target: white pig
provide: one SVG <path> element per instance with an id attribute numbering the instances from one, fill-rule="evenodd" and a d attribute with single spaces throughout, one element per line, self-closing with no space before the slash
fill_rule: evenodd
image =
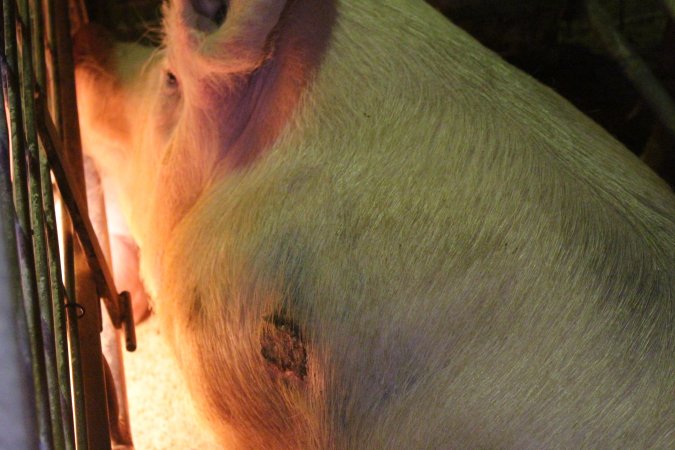
<path id="1" fill-rule="evenodd" d="M 662 181 L 608 134 L 556 94 L 501 60 L 420 0 L 174 0 L 164 6 L 164 40 L 160 50 L 107 42 L 98 31 L 81 33 L 77 91 L 84 146 L 116 194 L 140 253 L 141 273 L 199 409 L 225 449 L 264 449 L 675 448 L 675 196 Z"/>

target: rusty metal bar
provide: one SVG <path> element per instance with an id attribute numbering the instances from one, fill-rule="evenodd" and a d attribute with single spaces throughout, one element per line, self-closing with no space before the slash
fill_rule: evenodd
<path id="1" fill-rule="evenodd" d="M 65 449 L 75 449 L 75 444 L 73 424 L 71 380 L 67 333 L 65 292 L 62 281 L 62 275 L 58 242 L 58 234 L 49 165 L 46 156 L 41 152 L 40 157 L 40 173 L 43 192 L 43 197 L 47 238 L 47 244 L 51 294 L 55 335 L 56 359 L 59 383 L 59 388 L 65 444 Z"/>
<path id="2" fill-rule="evenodd" d="M 4 159 L 13 161 L 0 175 L 15 203 L 17 243 L 22 294 L 18 300 L 23 306 L 29 344 L 32 380 L 34 406 L 39 444 L 34 446 L 46 450 L 107 450 L 114 443 L 117 448 L 133 448 L 127 412 L 117 408 L 125 405 L 123 370 L 117 329 L 124 328 L 128 350 L 135 349 L 135 333 L 130 299 L 127 293 L 118 294 L 88 215 L 74 93 L 74 76 L 67 0 L 3 0 L 3 38 L 7 60 L 3 54 L 0 63 L 12 141 L 5 144 Z M 113 339 L 118 359 L 114 377 L 101 353 L 101 299 L 109 315 Z M 64 263 L 62 271 L 51 177 L 53 173 L 68 214 L 64 214 Z M 6 214 L 7 223 L 11 226 L 13 214 Z"/>
<path id="3" fill-rule="evenodd" d="M 47 255 L 53 315 L 53 323 L 55 339 L 55 351 L 61 411 L 61 418 L 64 436 L 64 445 L 67 450 L 75 450 L 70 366 L 66 326 L 65 307 L 65 294 L 63 285 L 55 208 L 49 163 L 43 150 L 39 154 L 39 168 L 42 193 L 47 249 Z M 29 6 L 30 12 L 33 62 L 35 66 L 35 79 L 39 90 L 43 92 L 47 91 L 47 65 L 45 47 L 45 36 L 43 30 L 47 28 L 44 19 L 44 9 L 48 10 L 47 5 L 43 5 L 39 0 L 29 0 Z M 52 92 L 57 90 L 52 87 Z"/>
<path id="4" fill-rule="evenodd" d="M 3 113 L 0 119 L 0 278 L 3 288 L 0 292 L 0 338 L 4 344 L 0 348 L 0 359 L 3 363 L 0 373 L 0 410 L 5 411 L 0 418 L 0 448 L 6 449 L 27 450 L 39 447 L 38 434 L 33 386 L 25 381 L 32 376 L 30 341 L 22 295 L 15 227 L 17 222 L 13 201 L 11 175 L 9 133 L 6 115 L 7 111 L 3 107 Z M 3 89 L 0 93 L 0 103 L 5 104 L 6 95 Z"/>
<path id="5" fill-rule="evenodd" d="M 103 330 L 101 334 L 102 348 L 109 370 L 106 374 L 110 382 L 106 386 L 108 390 L 108 398 L 116 401 L 109 401 L 111 424 L 111 435 L 114 449 L 128 450 L 133 448 L 133 444 L 128 406 L 123 354 L 121 341 L 122 335 L 121 330 L 115 328 L 108 314 L 103 316 Z M 95 169 L 93 161 L 85 158 L 85 171 L 88 203 L 93 225 L 109 266 L 113 268 L 108 231 L 105 200 L 99 175 Z M 129 295 L 127 292 L 121 292 L 120 299 Z M 128 314 L 124 317 L 133 319 L 133 314 Z M 135 340 L 135 336 L 126 336 L 128 341 L 130 337 Z M 124 302 L 129 300 L 125 297 Z"/>
<path id="6" fill-rule="evenodd" d="M 61 118 L 60 103 L 61 105 L 59 85 L 60 87 L 59 66 L 57 47 L 56 27 L 53 22 L 55 15 L 55 2 L 51 0 L 42 0 L 45 17 L 44 25 L 45 29 L 44 51 L 46 56 L 47 74 L 48 81 L 45 86 L 46 94 L 49 98 L 48 105 L 55 124 L 57 124 L 57 128 L 60 132 Z"/>
<path id="7" fill-rule="evenodd" d="M 74 236 L 68 212 L 64 210 L 62 215 L 64 264 L 64 272 L 66 299 L 66 305 L 67 327 L 72 379 L 73 403 L 75 423 L 76 450 L 89 450 L 88 425 L 86 411 L 85 393 L 80 343 L 79 320 L 81 310 L 75 299 L 76 291 L 74 264 Z"/>
<path id="8" fill-rule="evenodd" d="M 102 350 L 109 369 L 106 373 L 109 412 L 112 444 L 115 449 L 133 449 L 131 426 L 129 415 L 121 338 L 122 334 L 120 330 L 114 327 L 109 315 L 103 314 L 103 329 L 101 335 Z M 106 258 L 108 266 L 112 268 L 112 262 L 109 245 L 105 201 L 99 178 L 91 160 L 84 160 L 85 168 L 87 201 L 94 228 Z M 135 349 L 135 333 L 130 298 L 127 292 L 119 293 L 120 305 L 124 319 L 124 332 L 127 350 Z M 88 23 L 88 11 L 81 0 L 71 0 L 70 16 L 71 26 L 75 29 Z"/>
<path id="9" fill-rule="evenodd" d="M 45 230 L 45 220 L 43 210 L 43 188 L 40 178 L 40 152 L 36 129 L 35 92 L 35 71 L 33 63 L 34 52 L 31 33 L 28 0 L 19 0 L 17 30 L 20 43 L 20 54 L 19 63 L 21 78 L 21 94 L 24 124 L 24 130 L 27 148 L 30 217 L 31 221 L 40 316 L 40 322 L 46 370 L 54 448 L 58 450 L 65 449 L 65 442 L 56 356 L 54 322 Z M 37 12 L 33 11 L 33 17 Z"/>
<path id="10" fill-rule="evenodd" d="M 78 450 L 87 450 L 89 446 L 89 439 L 82 362 L 82 352 L 80 346 L 80 339 L 79 322 L 81 310 L 75 299 L 74 241 L 71 221 L 68 212 L 64 209 L 61 216 L 63 243 L 63 271 L 61 275 L 64 279 L 65 285 L 65 309 L 68 352 L 70 357 L 71 387 L 72 398 L 71 407 L 73 412 L 75 445 Z M 57 29 L 55 22 L 58 15 L 63 21 L 63 12 L 59 15 L 54 0 L 43 0 L 43 4 L 46 11 L 45 30 L 45 39 L 44 43 L 47 59 L 47 74 L 50 81 L 45 87 L 49 96 L 49 104 L 52 116 L 60 131 L 62 126 L 62 109 L 60 73 L 62 69 L 59 60 Z"/>
<path id="11" fill-rule="evenodd" d="M 14 2 L 10 0 L 3 0 L 3 32 L 6 60 L 2 63 L 3 79 L 3 87 L 6 91 L 7 104 L 11 136 L 12 164 L 14 183 L 14 205 L 17 215 L 17 242 L 21 280 L 27 324 L 29 332 L 33 379 L 40 449 L 52 449 L 54 444 L 51 427 L 51 422 L 44 356 L 41 347 L 42 337 L 33 251 L 30 238 L 31 234 L 30 216 L 28 204 L 28 187 L 25 163 L 26 159 L 21 104 L 18 80 L 18 55 L 16 14 Z"/>
<path id="12" fill-rule="evenodd" d="M 82 370 L 88 375 L 84 380 L 85 417 L 87 422 L 88 448 L 95 450 L 106 450 L 111 448 L 111 439 L 108 400 L 106 396 L 106 383 L 100 336 L 102 325 L 101 305 L 95 282 L 98 281 L 99 295 L 106 289 L 101 284 L 101 272 L 96 273 L 96 266 L 91 266 L 92 247 L 85 251 L 87 238 L 96 239 L 93 235 L 86 236 L 79 232 L 80 241 L 75 241 L 72 255 L 76 274 L 74 286 L 76 301 L 86 308 L 85 314 L 79 321 L 79 336 L 83 343 L 81 357 Z M 82 221 L 88 214 L 84 187 L 85 183 L 76 106 L 72 48 L 67 0 L 55 0 L 53 23 L 55 27 L 56 45 L 56 53 L 59 58 L 60 102 L 59 107 L 61 116 L 59 126 L 61 140 L 54 141 L 63 146 L 65 167 L 75 183 L 70 187 L 79 190 L 72 192 L 77 200 L 82 216 L 72 215 L 73 222 Z M 108 300 L 112 303 L 117 293 L 112 282 L 112 278 L 108 276 Z M 119 309 L 117 317 L 113 316 L 113 321 L 121 320 Z M 106 264 L 101 258 L 97 264 Z"/>
<path id="13" fill-rule="evenodd" d="M 44 40 L 42 15 L 43 11 L 37 0 L 29 0 L 26 5 L 28 8 L 28 17 L 23 17 L 24 21 L 28 19 L 27 25 L 30 30 L 31 38 L 31 46 L 32 64 L 34 72 L 34 78 L 43 88 L 46 75 L 45 61 L 43 56 L 44 52 L 43 44 Z M 20 5 L 23 0 L 19 0 Z"/>
<path id="14" fill-rule="evenodd" d="M 51 166 L 64 202 L 70 212 L 74 227 L 78 237 L 84 249 L 95 279 L 97 290 L 104 301 L 115 327 L 119 328 L 123 323 L 123 317 L 119 297 L 115 290 L 114 282 L 108 266 L 104 264 L 105 258 L 97 238 L 92 224 L 87 214 L 87 210 L 80 197 L 72 188 L 76 186 L 74 177 L 67 168 L 63 151 L 60 146 L 54 125 L 44 102 L 39 101 L 44 119 L 38 122 L 38 129 Z"/>
<path id="15" fill-rule="evenodd" d="M 586 12 L 592 28 L 601 39 L 607 51 L 622 68 L 625 74 L 632 83 L 637 91 L 641 94 L 656 116 L 672 137 L 675 137 L 675 103 L 665 88 L 651 71 L 646 63 L 637 53 L 614 26 L 608 14 L 598 0 L 586 0 Z"/>

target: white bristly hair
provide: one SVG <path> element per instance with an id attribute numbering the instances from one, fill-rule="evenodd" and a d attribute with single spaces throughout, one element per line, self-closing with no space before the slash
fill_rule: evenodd
<path id="1" fill-rule="evenodd" d="M 233 0 L 229 2 L 175 2 L 165 5 L 165 49 L 146 64 L 148 52 L 115 45 L 114 60 L 105 70 L 78 67 L 78 94 L 85 146 L 118 191 L 120 204 L 141 253 L 141 272 L 200 410 L 225 447 L 238 449 L 671 448 L 675 445 L 675 199 L 671 190 L 623 146 L 555 93 L 501 60 L 420 0 Z M 261 341 L 273 337 L 303 344 L 307 369 L 289 369 L 263 355 Z M 92 101 L 105 90 L 108 102 Z"/>

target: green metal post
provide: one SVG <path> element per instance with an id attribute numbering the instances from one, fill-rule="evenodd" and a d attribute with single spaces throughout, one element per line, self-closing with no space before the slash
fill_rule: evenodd
<path id="1" fill-rule="evenodd" d="M 0 369 L 0 409 L 4 411 L 0 419 L 0 449 L 29 450 L 39 447 L 35 405 L 35 394 L 32 384 L 25 381 L 32 377 L 30 343 L 21 287 L 16 236 L 16 217 L 13 201 L 7 120 L 4 108 L 0 118 L 0 282 L 2 286 L 0 293 L 0 338 L 4 344 L 0 348 L 0 359 L 3 363 Z M 0 104 L 4 104 L 6 88 L 0 91 Z"/>
<path id="2" fill-rule="evenodd" d="M 47 380 L 54 447 L 57 450 L 65 449 L 65 442 L 62 421 L 61 405 L 56 356 L 52 303 L 43 210 L 42 188 L 40 178 L 39 149 L 35 110 L 35 77 L 32 54 L 31 35 L 29 25 L 29 10 L 27 0 L 20 0 L 19 5 L 19 19 L 17 28 L 20 38 L 20 52 L 21 92 L 25 139 L 27 144 L 27 150 L 30 216 L 32 231 L 39 306 Z"/>
<path id="3" fill-rule="evenodd" d="M 57 226 L 49 163 L 43 148 L 39 155 L 40 179 L 42 191 L 43 206 L 46 229 L 47 255 L 50 283 L 55 341 L 55 351 L 64 441 L 65 448 L 69 450 L 75 450 L 75 440 L 74 436 L 71 382 L 66 328 L 65 307 L 65 295 L 63 286 Z M 35 70 L 35 75 L 38 87 L 44 94 L 47 90 L 47 76 L 44 46 L 44 24 L 41 4 L 36 0 L 30 0 L 31 29 Z M 37 113 L 42 112 L 38 109 Z"/>
<path id="4" fill-rule="evenodd" d="M 3 0 L 3 22 L 6 65 L 3 66 L 3 78 L 6 85 L 11 133 L 12 163 L 14 182 L 14 201 L 18 222 L 17 244 L 26 318 L 29 333 L 33 379 L 35 394 L 38 430 L 41 449 L 47 450 L 53 448 L 50 413 L 44 357 L 41 347 L 42 337 L 39 314 L 34 259 L 30 240 L 31 232 L 26 173 L 21 104 L 19 96 L 18 79 L 18 60 L 15 5 L 12 0 Z"/>
<path id="5" fill-rule="evenodd" d="M 72 402 L 71 406 L 74 416 L 74 436 L 76 448 L 80 450 L 87 450 L 89 446 L 89 439 L 87 429 L 86 408 L 84 396 L 84 385 L 80 344 L 79 319 L 78 315 L 80 311 L 76 301 L 74 257 L 74 244 L 72 223 L 68 213 L 64 208 L 61 219 L 63 242 L 63 275 L 65 286 L 65 297 L 66 333 L 68 337 L 66 352 L 70 354 L 70 367 L 72 382 Z M 67 16 L 60 8 L 68 7 L 63 3 L 58 4 L 53 0 L 45 0 L 46 10 L 45 31 L 45 45 L 51 62 L 49 75 L 51 82 L 49 89 L 50 110 L 59 135 L 63 137 L 61 90 L 61 71 L 65 70 L 61 65 L 57 31 L 58 27 L 57 21 L 67 20 Z M 69 28 L 61 22 L 61 28 Z M 61 321 L 55 312 L 55 320 Z M 67 425 L 67 430 L 71 429 L 71 425 Z M 57 340 L 61 334 L 57 332 Z"/>

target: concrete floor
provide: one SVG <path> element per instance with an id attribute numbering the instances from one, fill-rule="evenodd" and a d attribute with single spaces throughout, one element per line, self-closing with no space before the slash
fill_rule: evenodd
<path id="1" fill-rule="evenodd" d="M 199 425 L 199 420 L 188 395 L 187 389 L 170 350 L 162 337 L 157 318 L 153 316 L 137 327 L 138 350 L 124 355 L 132 434 L 136 450 L 167 450 L 171 449 L 192 450 L 215 450 L 219 448 L 211 439 L 207 430 Z"/>

